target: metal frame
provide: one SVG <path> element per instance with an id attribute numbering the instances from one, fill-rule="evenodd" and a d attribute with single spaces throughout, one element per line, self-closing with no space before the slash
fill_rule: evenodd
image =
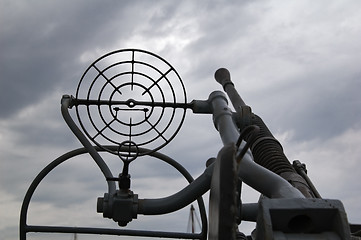
<path id="1" fill-rule="evenodd" d="M 117 235 L 138 236 L 151 237 L 172 238 L 195 239 L 206 239 L 207 229 L 207 221 L 206 212 L 203 200 L 200 196 L 197 200 L 201 217 L 202 227 L 201 232 L 193 234 L 188 233 L 153 231 L 118 229 L 84 227 L 47 226 L 31 225 L 27 225 L 27 215 L 30 202 L 33 195 L 36 189 L 40 183 L 51 171 L 62 163 L 71 159 L 76 156 L 89 153 L 87 148 L 80 148 L 69 152 L 57 158 L 42 170 L 33 181 L 27 191 L 22 204 L 20 215 L 20 222 L 19 226 L 20 232 L 20 240 L 26 240 L 27 236 L 26 234 L 30 232 L 55 233 L 73 233 L 94 234 Z M 193 178 L 186 169 L 177 162 L 167 156 L 157 152 L 155 152 L 150 155 L 172 166 L 184 176 L 189 183 L 193 182 Z M 94 149 L 98 152 L 107 151 L 94 145 Z M 117 148 L 117 146 L 107 146 L 108 148 L 113 150 Z M 146 149 L 141 149 L 141 151 L 149 151 Z"/>
<path id="2" fill-rule="evenodd" d="M 284 155 L 282 147 L 273 136 L 260 118 L 251 112 L 251 108 L 247 106 L 237 92 L 227 69 L 216 70 L 215 78 L 223 87 L 236 112 L 229 110 L 227 96 L 221 91 L 213 91 L 207 100 L 197 100 L 187 103 L 184 85 L 178 74 L 172 66 L 162 58 L 150 52 L 134 49 L 126 49 L 112 52 L 103 56 L 90 65 L 80 80 L 75 97 L 64 95 L 61 102 L 61 112 L 66 123 L 84 147 L 64 154 L 52 162 L 41 171 L 31 184 L 26 194 L 22 205 L 20 217 L 20 240 L 26 240 L 27 232 L 49 232 L 120 235 L 169 238 L 222 240 L 224 239 L 247 239 L 237 232 L 237 226 L 243 220 L 257 222 L 256 230 L 248 239 L 287 239 L 292 236 L 301 239 L 351 239 L 349 224 L 341 202 L 337 200 L 323 200 L 306 174 L 305 166 L 296 161 L 292 166 Z M 74 157 L 85 153 L 89 153 L 103 174 L 108 185 L 108 192 L 104 194 L 104 198 L 98 198 L 98 212 L 102 212 L 104 217 L 111 218 L 123 227 L 139 214 L 148 215 L 164 214 L 177 211 L 197 200 L 201 216 L 202 224 L 201 233 L 187 233 L 117 229 L 83 227 L 49 226 L 27 225 L 27 212 L 34 191 L 47 174 L 60 164 Z M 214 123 L 224 147 L 220 151 L 217 158 L 208 162 L 204 173 L 194 180 L 184 167 L 171 158 L 157 152 L 174 138 L 183 123 L 187 108 L 198 114 L 212 114 Z M 129 164 L 137 158 L 148 154 L 176 168 L 187 179 L 189 185 L 171 196 L 155 199 L 139 199 L 130 189 Z M 104 151 L 118 155 L 123 163 L 123 170 L 118 178 L 114 176 L 99 153 Z M 121 88 L 140 88 L 144 90 L 143 94 L 149 93 L 150 101 L 141 101 L 130 98 L 124 100 L 114 99 L 116 94 L 122 95 Z M 262 194 L 258 203 L 250 204 L 242 204 L 240 199 L 242 181 Z M 144 114 L 144 121 L 133 122 L 131 117 L 127 124 L 117 119 L 118 111 L 133 111 L 135 107 Z M 135 57 L 138 53 L 147 55 L 160 61 L 167 66 L 165 72 Z M 119 53 L 130 53 L 131 60 L 116 61 L 108 66 L 100 67 L 99 62 Z M 169 138 L 162 136 L 174 119 L 176 109 L 183 111 L 179 124 Z M 182 102 L 177 101 L 176 92 L 167 76 L 171 71 L 176 75 L 176 81 L 181 87 Z M 90 126 L 96 130 L 96 134 L 92 135 L 86 130 L 79 110 L 81 106 L 85 107 L 87 116 L 90 120 Z M 166 108 L 170 108 L 173 113 L 162 131 L 157 130 L 157 126 Z M 96 75 L 90 82 L 84 98 L 80 97 L 84 82 L 90 69 L 96 69 Z M 171 89 L 172 101 L 166 101 L 159 83 L 163 78 Z M 107 71 L 124 63 L 132 69 L 108 77 Z M 210 189 L 209 232 L 205 207 L 202 196 Z M 155 131 L 158 136 L 143 142 L 133 140 L 137 137 L 150 131 Z M 104 83 L 96 100 L 91 92 L 99 78 L 103 78 Z M 106 128 L 126 138 L 119 142 L 105 136 Z M 89 106 L 95 106 L 103 127 L 99 128 L 93 119 Z M 156 72 L 159 77 L 155 79 L 137 69 L 137 64 Z M 153 125 L 149 120 L 154 108 L 161 108 L 160 116 Z M 131 130 L 144 122 L 148 124 L 149 129 L 136 134 Z M 115 130 L 111 125 L 114 121 L 130 130 L 126 133 Z M 80 129 L 73 120 L 68 110 L 75 106 Z M 151 149 L 143 147 L 159 138 L 163 139 L 163 143 Z M 115 85 L 112 81 L 126 75 L 132 81 Z M 106 120 L 100 106 L 108 106 L 111 120 Z M 111 86 L 109 99 L 103 99 L 102 95 L 107 85 Z M 103 144 L 95 140 L 100 135 L 114 146 Z M 160 91 L 160 102 L 150 92 L 152 88 Z M 148 80 L 148 86 L 136 81 L 137 75 Z M 361 225 L 351 225 L 352 231 L 359 231 Z M 119 181 L 119 189 L 115 186 L 115 181 Z M 96 146 L 91 145 L 90 141 L 94 142 Z M 328 224 L 317 224 L 321 221 Z"/>
<path id="3" fill-rule="evenodd" d="M 76 115 L 82 130 L 88 138 L 98 146 L 104 148 L 104 144 L 96 139 L 100 137 L 105 142 L 112 145 L 123 145 L 132 144 L 144 148 L 148 148 L 150 152 L 158 151 L 170 142 L 176 135 L 179 131 L 184 121 L 186 112 L 187 98 L 185 87 L 177 71 L 164 59 L 159 56 L 147 51 L 136 49 L 122 49 L 107 54 L 99 58 L 88 67 L 82 76 L 77 87 L 75 98 L 72 103 L 76 108 Z M 124 122 L 116 118 L 119 111 L 137 111 L 144 112 L 144 120 L 136 122 L 132 121 Z M 132 92 L 140 91 L 138 94 L 143 97 L 147 95 L 148 101 L 137 101 L 134 97 L 124 100 L 117 99 L 122 98 L 123 90 L 129 90 L 130 88 Z M 175 117 L 177 109 L 181 111 L 181 117 L 178 126 L 174 127 L 174 132 L 168 137 L 163 136 L 169 131 Z M 167 124 L 160 130 L 157 129 L 161 120 L 164 122 L 165 112 L 169 108 L 171 112 Z M 108 132 L 117 134 L 117 139 L 114 139 L 107 134 Z M 147 63 L 142 58 L 154 60 L 152 64 Z M 120 68 L 124 71 L 116 74 L 111 71 L 119 70 L 116 68 Z M 95 130 L 96 134 L 90 134 L 88 127 Z M 86 108 L 84 116 L 81 115 L 81 107 Z M 100 123 L 95 122 L 93 115 L 101 120 Z M 112 151 L 105 149 L 111 153 L 118 155 L 118 151 Z M 85 126 L 84 119 L 88 120 L 91 123 Z M 94 85 L 101 85 L 101 90 L 97 89 Z M 149 148 L 150 144 L 156 142 L 158 144 Z M 119 142 L 120 138 L 124 138 L 126 142 Z M 92 73 L 92 69 L 97 73 L 94 77 Z M 157 132 L 156 136 L 148 133 Z M 140 155 L 145 155 L 149 152 L 144 152 Z M 136 134 L 134 129 L 139 129 Z M 172 85 L 178 85 L 177 89 Z M 142 106 L 139 110 L 136 106 Z M 108 64 L 109 59 L 113 61 Z M 166 91 L 172 93 L 167 95 Z M 158 108 L 160 112 L 155 113 Z M 92 112 L 90 107 L 94 107 Z M 116 108 L 112 109 L 113 106 L 117 106 Z M 166 83 L 161 86 L 162 82 Z M 110 112 L 111 116 L 107 117 Z M 157 114 L 160 116 L 153 116 Z"/>

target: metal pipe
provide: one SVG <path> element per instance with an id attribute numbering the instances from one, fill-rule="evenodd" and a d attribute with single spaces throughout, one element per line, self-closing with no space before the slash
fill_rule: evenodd
<path id="1" fill-rule="evenodd" d="M 295 188 L 284 179 L 278 175 L 259 165 L 253 161 L 253 158 L 250 150 L 248 150 L 239 164 L 239 175 L 244 182 L 256 190 L 268 197 L 273 198 L 304 198 L 300 191 Z M 213 117 L 214 123 L 221 137 L 223 144 L 227 145 L 231 143 L 237 143 L 239 137 L 239 133 L 232 119 L 232 113 L 227 104 L 227 99 L 223 92 L 215 91 L 209 97 L 209 101 L 213 109 Z M 240 146 L 240 150 L 245 146 L 245 142 L 243 141 Z"/>
<path id="2" fill-rule="evenodd" d="M 244 203 L 243 205 L 242 203 L 241 220 L 253 222 L 256 222 L 257 220 L 258 211 L 259 205 L 258 203 Z"/>
<path id="3" fill-rule="evenodd" d="M 52 226 L 40 226 L 32 225 L 26 227 L 28 232 L 54 233 L 69 233 L 90 234 L 113 235 L 123 236 L 121 235 L 134 236 L 147 237 L 166 238 L 189 239 L 204 239 L 203 233 L 192 233 L 172 232 L 154 231 L 150 231 L 127 229 L 119 229 L 101 228 L 79 227 L 74 227 Z"/>
<path id="4" fill-rule="evenodd" d="M 63 227 L 57 227 L 53 228 L 48 226 L 31 226 L 27 225 L 27 214 L 29 205 L 34 192 L 42 180 L 55 168 L 62 163 L 73 158 L 74 157 L 88 152 L 87 148 L 80 148 L 69 152 L 59 157 L 46 166 L 36 177 L 31 184 L 26 193 L 22 205 L 20 215 L 20 222 L 19 227 L 21 240 L 26 240 L 26 232 L 66 232 L 70 229 L 74 230 L 73 228 Z M 174 160 L 158 152 L 150 153 L 150 155 L 169 164 L 178 170 L 187 180 L 189 182 L 194 180 L 184 167 Z M 205 239 L 207 231 L 207 222 L 205 209 L 203 200 L 200 196 L 197 200 L 201 216 L 202 226 L 202 231 L 200 234 L 194 235 L 194 238 Z M 94 228 L 75 228 L 78 229 L 91 229 L 91 231 L 74 231 L 72 232 L 95 234 L 95 233 L 102 234 L 126 235 L 133 234 L 127 230 L 117 230 Z M 144 231 L 144 234 L 151 234 L 149 235 L 143 235 L 140 232 L 138 236 L 153 236 L 164 237 L 177 236 L 172 233 L 160 232 L 160 235 L 152 235 L 152 231 Z M 105 150 L 97 146 L 93 146 L 96 151 L 105 151 Z M 112 150 L 118 149 L 118 146 L 105 146 Z M 140 148 L 140 152 L 149 151 L 146 149 Z M 167 198 L 163 204 L 168 204 Z M 152 204 L 149 204 L 149 208 L 152 209 Z M 153 207 L 160 208 L 157 205 Z M 209 171 L 213 171 L 211 167 Z M 210 175 L 206 177 L 210 179 Z M 158 234 L 159 232 L 154 232 Z"/>
<path id="5" fill-rule="evenodd" d="M 200 197 L 209 190 L 211 181 L 211 177 L 213 172 L 213 164 L 206 168 L 206 169 L 202 175 L 201 175 L 187 186 L 178 192 L 170 196 L 162 198 L 156 199 L 138 199 L 138 214 L 149 215 L 156 215 L 169 213 L 180 209 L 188 205 Z"/>
<path id="6" fill-rule="evenodd" d="M 107 165 L 99 154 L 88 140 L 80 130 L 72 119 L 70 115 L 68 110 L 71 103 L 72 98 L 68 95 L 64 95 L 62 98 L 61 103 L 61 109 L 62 115 L 65 121 L 71 130 L 78 139 L 87 150 L 101 170 L 105 178 L 113 178 L 113 175 Z M 116 193 L 116 185 L 114 181 L 107 181 L 108 187 L 108 192 L 112 194 Z"/>

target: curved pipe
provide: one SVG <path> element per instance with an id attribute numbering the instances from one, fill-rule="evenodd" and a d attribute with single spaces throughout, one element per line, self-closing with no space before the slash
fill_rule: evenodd
<path id="1" fill-rule="evenodd" d="M 80 130 L 72 119 L 70 115 L 68 110 L 71 105 L 71 100 L 72 100 L 71 96 L 67 95 L 62 96 L 61 105 L 61 109 L 62 115 L 65 121 L 71 130 L 78 139 L 87 150 L 94 160 L 102 172 L 106 179 L 109 178 L 113 178 L 113 175 L 107 165 L 99 154 L 88 140 Z M 115 182 L 111 181 L 107 181 L 108 185 L 108 192 L 112 194 L 116 193 L 116 187 Z"/>
<path id="2" fill-rule="evenodd" d="M 178 192 L 170 196 L 162 198 L 156 199 L 139 199 L 138 206 L 138 213 L 146 215 L 157 215 L 169 213 L 180 209 L 188 205 L 208 191 L 210 187 L 211 180 L 213 169 L 213 164 L 207 168 L 202 175 L 201 175 L 187 186 Z"/>
<path id="3" fill-rule="evenodd" d="M 205 206 L 202 197 L 196 198 L 192 201 L 197 200 L 200 212 L 202 224 L 202 229 L 200 234 L 188 234 L 168 232 L 139 231 L 133 230 L 114 229 L 92 228 L 82 228 L 60 227 L 38 226 L 27 226 L 27 214 L 31 198 L 32 198 L 33 194 L 40 183 L 54 168 L 73 157 L 83 154 L 88 153 L 88 149 L 84 148 L 79 148 L 64 154 L 47 165 L 36 177 L 31 184 L 26 193 L 22 205 L 20 215 L 20 222 L 19 226 L 20 232 L 20 240 L 26 240 L 26 232 L 48 232 L 71 233 L 99 234 L 118 235 L 140 236 L 163 237 L 172 237 L 192 239 L 205 239 L 208 227 Z M 163 154 L 156 152 L 149 154 L 152 156 L 163 161 L 177 169 L 187 180 L 187 181 L 192 183 L 193 179 L 189 172 L 180 164 L 171 158 Z M 94 151 L 105 151 L 105 150 L 97 146 L 93 146 Z M 118 146 L 105 146 L 109 149 L 118 149 Z M 143 152 L 148 150 L 141 148 L 138 150 Z"/>
<path id="4" fill-rule="evenodd" d="M 22 204 L 20 215 L 20 222 L 19 226 L 20 230 L 20 240 L 25 240 L 26 238 L 26 234 L 29 230 L 26 222 L 27 220 L 27 215 L 29 204 L 35 190 L 42 180 L 46 177 L 49 172 L 62 163 L 71 158 L 78 155 L 84 154 L 88 152 L 85 148 L 81 148 L 69 152 L 64 154 L 53 161 L 44 168 L 36 177 L 31 184 L 26 193 Z"/>

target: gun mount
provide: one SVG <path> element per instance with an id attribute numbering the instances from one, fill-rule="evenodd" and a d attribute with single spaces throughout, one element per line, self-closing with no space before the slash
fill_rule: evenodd
<path id="1" fill-rule="evenodd" d="M 77 87 L 75 96 L 64 95 L 61 102 L 61 109 L 65 122 L 84 147 L 67 153 L 54 160 L 39 173 L 30 186 L 24 198 L 20 218 L 20 240 L 26 240 L 28 232 L 48 232 L 119 235 L 168 238 L 202 239 L 358 239 L 361 225 L 349 225 L 342 203 L 337 200 L 322 199 L 306 173 L 304 166 L 298 160 L 291 164 L 283 152 L 282 146 L 275 138 L 259 116 L 253 113 L 237 92 L 227 69 L 222 68 L 216 71 L 215 78 L 222 86 L 226 93 L 219 91 L 212 92 L 207 100 L 194 100 L 188 103 L 185 87 L 177 71 L 164 59 L 150 52 L 134 49 L 126 49 L 112 52 L 99 58 L 86 69 Z M 27 224 L 27 213 L 33 193 L 45 176 L 60 164 L 82 154 L 90 154 L 103 174 L 108 187 L 107 192 L 97 199 L 96 211 L 118 223 L 120 229 L 84 227 L 49 226 L 31 225 Z M 219 152 L 217 158 L 210 158 L 204 173 L 195 179 L 190 174 L 181 164 L 160 152 L 179 132 L 184 121 L 187 109 L 191 109 L 194 114 L 212 114 L 214 124 L 224 146 Z M 170 165 L 180 172 L 189 183 L 184 189 L 165 198 L 151 199 L 141 199 L 131 189 L 131 163 L 144 156 L 151 156 Z M 189 233 L 131 230 L 122 228 L 140 215 L 159 215 L 174 212 L 192 203 L 197 200 L 201 215 L 202 228 L 200 233 Z M 259 203 L 243 204 L 241 200 L 241 183 L 249 185 L 260 193 Z M 113 174 L 99 152 L 104 152 L 118 157 L 123 163 L 123 167 L 116 178 Z M 246 235 L 238 231 L 238 226 L 244 221 L 256 222 L 256 227 L 252 234 Z M 210 189 L 208 218 L 202 196 Z M 75 108 L 76 123 L 68 111 Z M 228 106 L 228 98 L 232 102 L 234 112 Z"/>

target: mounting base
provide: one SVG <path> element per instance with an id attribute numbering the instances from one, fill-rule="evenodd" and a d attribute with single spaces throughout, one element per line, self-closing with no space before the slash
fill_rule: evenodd
<path id="1" fill-rule="evenodd" d="M 264 198 L 259 201 L 259 206 L 257 224 L 257 232 L 254 232 L 254 236 L 256 240 L 266 240 L 271 239 L 284 240 L 291 239 L 295 240 L 316 239 L 351 239 L 347 217 L 342 203 L 338 200 L 316 199 L 268 199 Z"/>

